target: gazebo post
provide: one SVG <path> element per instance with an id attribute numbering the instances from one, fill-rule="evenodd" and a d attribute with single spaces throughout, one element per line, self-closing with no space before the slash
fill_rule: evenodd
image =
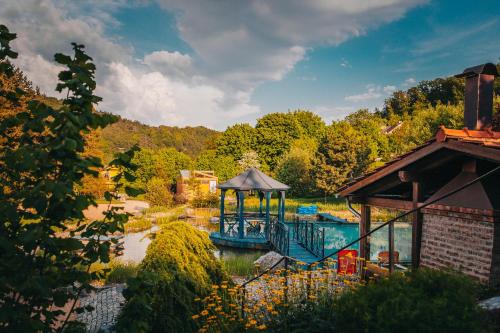
<path id="1" fill-rule="evenodd" d="M 263 211 L 263 203 L 264 193 L 261 191 L 257 192 L 259 193 L 259 217 L 262 217 Z"/>
<path id="2" fill-rule="evenodd" d="M 282 195 L 281 206 L 282 213 L 281 214 L 282 221 L 280 222 L 284 222 L 285 220 L 285 191 L 281 191 Z"/>
<path id="3" fill-rule="evenodd" d="M 244 192 L 242 191 L 238 191 L 239 205 L 239 221 L 238 234 L 240 239 L 244 238 Z"/>
<path id="4" fill-rule="evenodd" d="M 281 209 L 282 203 L 282 191 L 279 191 L 278 194 L 278 222 L 282 222 L 282 218 L 281 213 L 282 213 Z"/>
<path id="5" fill-rule="evenodd" d="M 219 231 L 222 237 L 225 231 L 224 221 L 224 215 L 225 211 L 224 207 L 225 201 L 225 194 L 226 190 L 222 189 L 224 190 L 221 190 L 220 204 L 220 208 L 219 227 Z"/>
<path id="6" fill-rule="evenodd" d="M 266 193 L 265 191 L 266 201 L 266 210 L 265 223 L 265 227 L 266 235 L 270 234 L 269 233 L 270 214 L 270 207 L 271 191 L 267 191 Z"/>

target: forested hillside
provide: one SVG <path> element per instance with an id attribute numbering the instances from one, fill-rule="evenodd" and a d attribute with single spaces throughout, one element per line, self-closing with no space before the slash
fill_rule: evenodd
<path id="1" fill-rule="evenodd" d="M 174 148 L 178 151 L 186 154 L 191 157 L 196 157 L 204 150 L 214 148 L 216 140 L 220 133 L 202 126 L 181 128 L 177 127 L 163 126 L 156 127 L 145 125 L 135 121 L 120 118 L 117 122 L 102 131 L 102 135 L 104 150 L 106 158 L 110 158 L 113 154 L 121 149 L 128 149 L 135 144 L 142 148 L 160 149 L 161 148 Z"/>

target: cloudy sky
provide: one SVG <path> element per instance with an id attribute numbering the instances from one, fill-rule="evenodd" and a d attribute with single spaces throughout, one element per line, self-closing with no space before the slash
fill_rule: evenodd
<path id="1" fill-rule="evenodd" d="M 317 112 L 328 122 L 363 107 L 376 108 L 393 90 L 406 88 L 421 80 L 456 74 L 469 66 L 491 61 L 497 62 L 500 55 L 500 2 L 496 0 L 469 1 L 465 0 L 244 0 L 139 0 L 135 1 L 115 0 L 63 1 L 51 0 L 0 0 L 0 22 L 19 35 L 14 46 L 21 55 L 16 63 L 48 95 L 58 96 L 54 90 L 59 67 L 52 61 L 55 52 L 69 53 L 71 41 L 84 44 L 97 65 L 98 94 L 105 99 L 98 108 L 152 125 L 193 126 L 202 125 L 217 129 L 239 122 L 252 122 L 263 114 L 301 108 Z"/>

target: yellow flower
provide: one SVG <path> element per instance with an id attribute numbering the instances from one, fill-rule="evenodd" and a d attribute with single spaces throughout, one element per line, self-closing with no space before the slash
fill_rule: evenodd
<path id="1" fill-rule="evenodd" d="M 192 318 L 194 320 L 198 319 L 200 316 L 198 315 L 193 315 Z"/>
<path id="2" fill-rule="evenodd" d="M 207 310 L 203 310 L 201 313 L 202 316 L 207 316 L 209 312 Z"/>
<path id="3" fill-rule="evenodd" d="M 262 331 L 266 329 L 267 328 L 265 324 L 262 324 L 258 326 L 257 329 L 261 330 Z"/>

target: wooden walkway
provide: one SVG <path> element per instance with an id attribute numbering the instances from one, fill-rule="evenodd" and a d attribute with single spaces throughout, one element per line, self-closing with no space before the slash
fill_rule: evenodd
<path id="1" fill-rule="evenodd" d="M 291 257 L 295 259 L 300 262 L 303 262 L 308 264 L 320 259 L 320 258 L 316 256 L 312 253 L 307 250 L 301 245 L 292 237 L 290 237 L 289 244 L 289 257 Z"/>

